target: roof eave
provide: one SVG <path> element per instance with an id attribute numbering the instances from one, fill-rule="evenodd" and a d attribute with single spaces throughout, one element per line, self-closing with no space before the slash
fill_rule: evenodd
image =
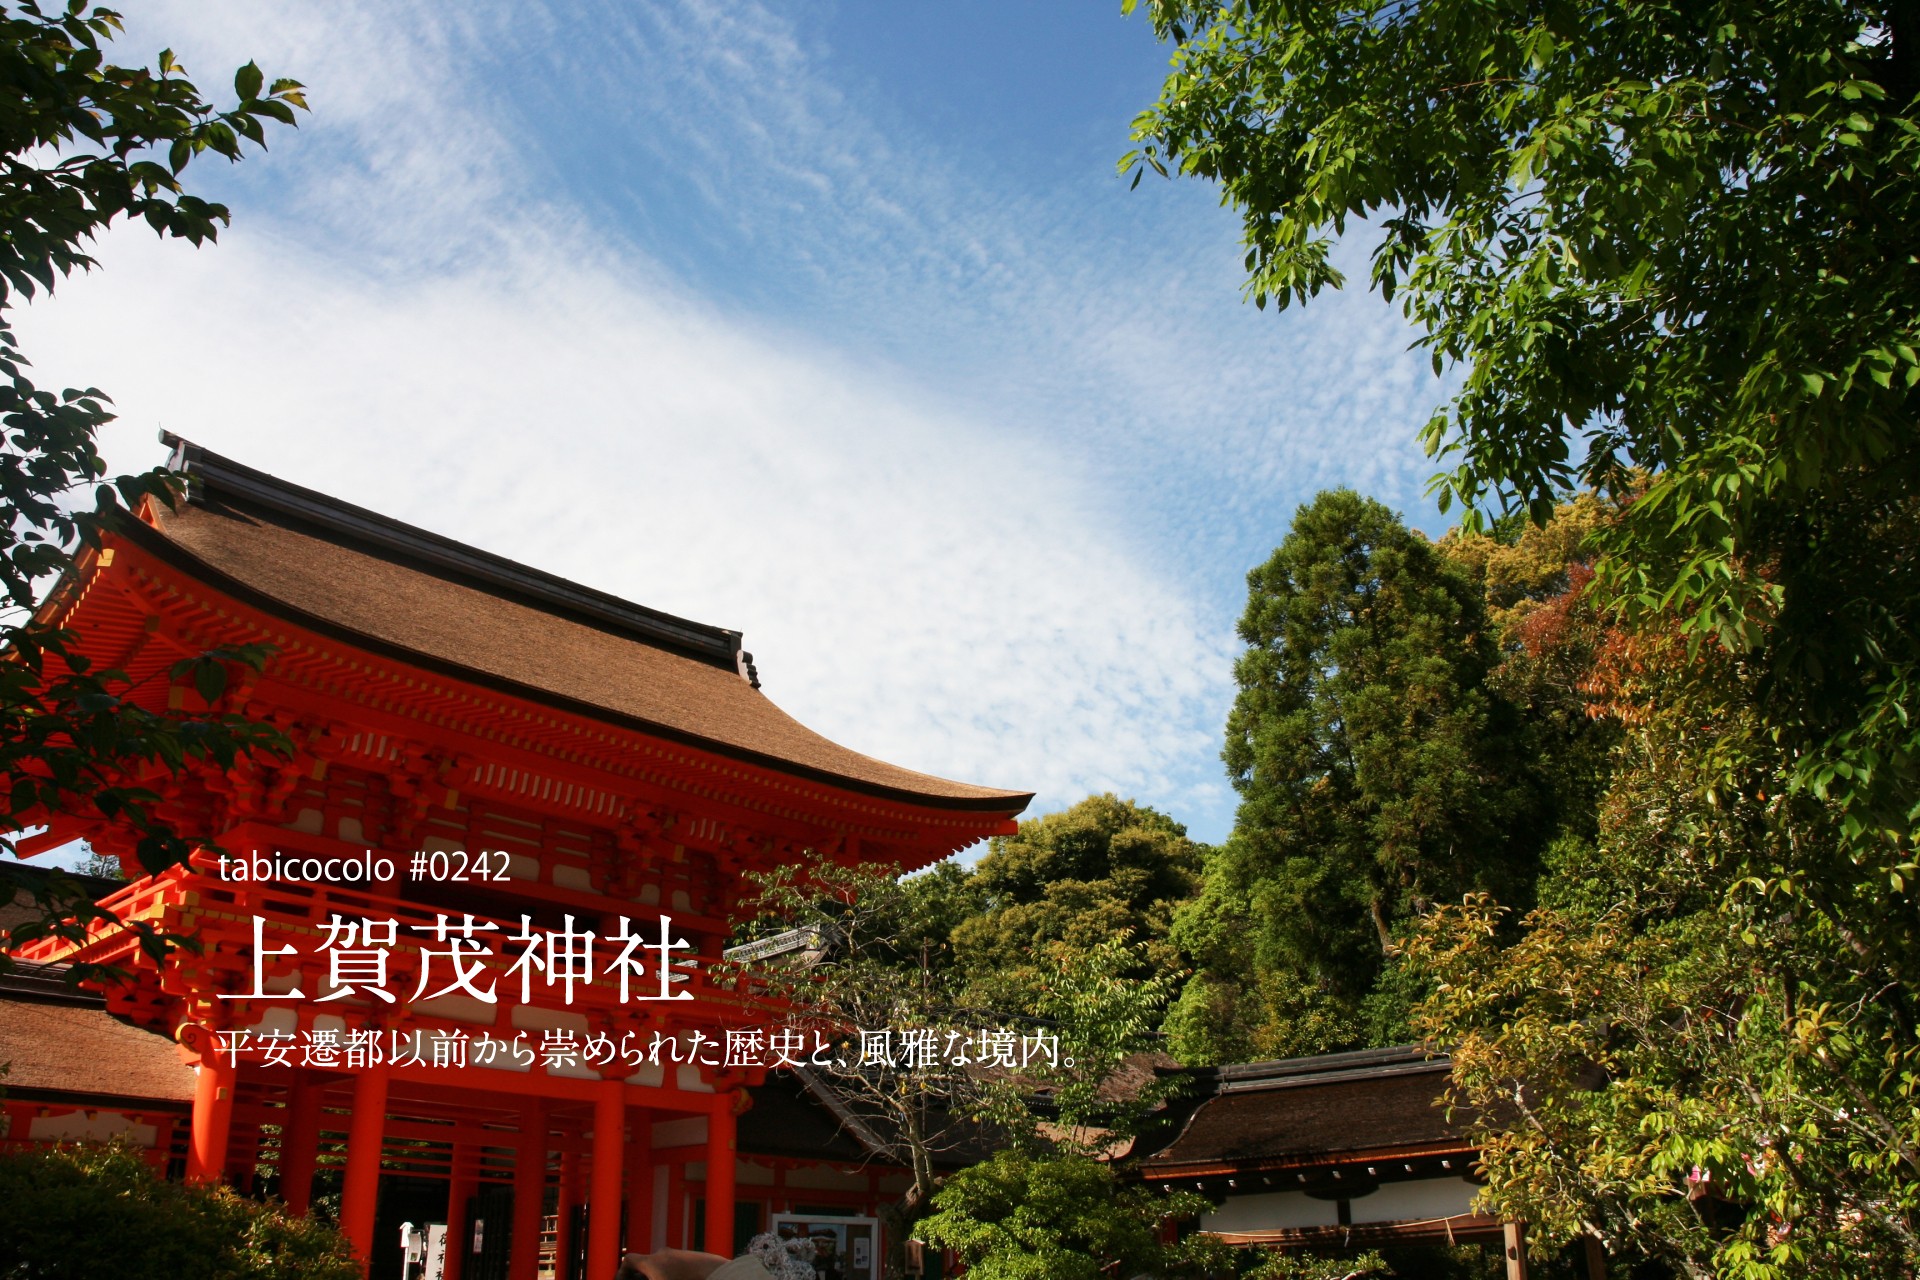
<path id="1" fill-rule="evenodd" d="M 948 813 L 965 813 L 1010 818 L 1027 808 L 1033 793 L 1002 793 L 983 796 L 940 796 L 849 777 L 695 734 L 675 727 L 590 704 L 389 642 L 287 604 L 215 567 L 143 521 L 121 521 L 119 532 L 142 550 L 261 613 L 387 659 L 405 663 L 436 674 L 587 719 L 633 731 L 784 775 L 830 786 L 858 795 Z"/>

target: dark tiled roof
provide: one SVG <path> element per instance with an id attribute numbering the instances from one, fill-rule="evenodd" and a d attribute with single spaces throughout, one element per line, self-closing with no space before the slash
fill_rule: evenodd
<path id="1" fill-rule="evenodd" d="M 1375 1152 L 1467 1147 L 1466 1120 L 1457 1113 L 1450 1121 L 1440 1100 L 1447 1082 L 1448 1063 L 1408 1047 L 1206 1069 L 1192 1072 L 1195 1101 L 1189 1101 L 1184 1124 L 1142 1163 L 1148 1177 L 1193 1169 L 1331 1162 Z"/>
<path id="2" fill-rule="evenodd" d="M 178 512 L 159 511 L 152 531 L 136 527 L 132 536 L 203 580 L 289 621 L 422 666 L 768 767 L 869 793 L 940 808 L 1012 814 L 1024 809 L 1032 795 L 940 779 L 861 755 L 812 732 L 779 709 L 747 679 L 737 633 L 661 614 L 273 478 L 177 440 L 174 465 L 189 477 L 192 500 Z"/>
<path id="3" fill-rule="evenodd" d="M 748 1088 L 754 1104 L 739 1120 L 736 1143 L 742 1153 L 850 1163 L 894 1163 L 885 1153 L 885 1118 L 835 1101 L 831 1088 L 817 1078 L 813 1088 L 794 1071 L 771 1072 L 763 1084 Z M 934 1135 L 933 1165 L 940 1170 L 958 1170 L 986 1158 L 998 1145 L 976 1126 L 955 1121 L 936 1105 L 929 1118 L 929 1132 Z M 835 1114 L 836 1105 L 847 1111 L 848 1124 Z"/>
<path id="4" fill-rule="evenodd" d="M 101 997 L 74 989 L 54 971 L 22 964 L 0 977 L 0 1062 L 10 1068 L 0 1081 L 10 1096 L 104 1102 L 119 1100 L 175 1106 L 191 1104 L 196 1075 L 166 1038 L 121 1022 L 107 1012 Z"/>
<path id="5" fill-rule="evenodd" d="M 43 914 L 34 901 L 36 893 L 45 891 L 56 873 L 65 875 L 82 891 L 97 901 L 124 887 L 126 882 L 5 858 L 0 860 L 0 931 L 26 921 L 40 918 Z"/>
<path id="6" fill-rule="evenodd" d="M 737 1149 L 744 1154 L 862 1163 L 873 1157 L 865 1145 L 838 1123 L 833 1115 L 789 1072 L 772 1073 L 763 1084 L 748 1089 L 753 1105 L 738 1121 Z"/>

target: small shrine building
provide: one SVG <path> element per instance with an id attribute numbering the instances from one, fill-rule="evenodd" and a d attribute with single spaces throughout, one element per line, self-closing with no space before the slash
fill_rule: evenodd
<path id="1" fill-rule="evenodd" d="M 141 697 L 273 723 L 293 745 L 292 757 L 152 774 L 163 816 L 224 850 L 129 884 L 104 900 L 123 917 L 200 941 L 155 965 L 127 932 L 100 933 L 83 946 L 37 943 L 22 958 L 40 964 L 115 963 L 134 976 L 102 994 L 120 1024 L 169 1037 L 192 1072 L 191 1100 L 155 1099 L 139 1121 L 159 1153 L 176 1118 L 189 1178 L 270 1184 L 294 1210 L 308 1211 L 319 1167 L 342 1168 L 339 1222 L 363 1257 L 372 1257 L 383 1176 L 440 1179 L 451 1233 L 444 1280 L 535 1280 L 544 1214 L 556 1224 L 549 1256 L 584 1259 L 585 1280 L 611 1280 L 622 1252 L 703 1245 L 721 1253 L 784 1205 L 870 1205 L 886 1196 L 883 1170 L 848 1171 L 861 1160 L 770 1072 L 819 1049 L 782 1030 L 779 1010 L 714 974 L 754 872 L 828 864 L 920 868 L 1014 826 L 1031 795 L 939 779 L 861 755 L 806 729 L 767 698 L 739 634 L 647 609 L 268 476 L 168 436 L 189 499 L 176 510 L 150 504 L 114 530 L 46 606 L 96 665 L 126 670 Z M 273 650 L 259 673 L 240 665 L 211 706 L 168 672 L 185 657 L 250 644 Z M 140 875 L 125 831 L 58 817 L 23 853 L 84 838 Z M 739 1149 L 740 1118 L 755 1101 L 781 1114 L 750 1154 Z"/>
<path id="2" fill-rule="evenodd" d="M 1475 1199 L 1482 1182 L 1471 1111 L 1446 1105 L 1450 1061 L 1413 1044 L 1279 1060 L 1183 1070 L 1185 1090 L 1137 1147 L 1140 1177 L 1150 1186 L 1198 1191 L 1218 1204 L 1197 1225 L 1232 1245 L 1336 1256 L 1367 1248 L 1428 1245 L 1477 1246 L 1501 1257 L 1508 1280 L 1527 1280 L 1529 1265 L 1523 1224 L 1476 1211 Z M 1566 1263 L 1593 1280 L 1604 1280 L 1608 1263 L 1599 1239 L 1584 1237 Z"/>

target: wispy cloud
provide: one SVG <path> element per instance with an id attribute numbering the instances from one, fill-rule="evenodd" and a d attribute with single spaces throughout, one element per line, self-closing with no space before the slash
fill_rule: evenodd
<path id="1" fill-rule="evenodd" d="M 1241 576 L 1316 486 L 1350 482 L 1408 504 L 1426 470 L 1408 441 L 1437 394 L 1395 317 L 1364 297 L 1335 299 L 1281 323 L 1239 305 L 1229 222 L 1197 188 L 1126 194 L 1104 173 L 1041 191 L 1012 185 L 953 140 L 918 137 L 833 77 L 803 29 L 761 5 L 690 0 L 643 6 L 162 5 L 133 40 L 172 43 L 205 78 L 250 57 L 310 82 L 316 113 L 299 134 L 221 178 L 239 218 L 219 249 L 199 254 L 119 233 L 103 249 L 104 268 L 28 318 L 28 348 L 49 375 L 101 384 L 124 412 L 112 456 L 145 465 L 156 424 L 296 480 L 656 606 L 745 630 L 777 702 L 849 746 L 950 776 L 1038 789 L 1043 809 L 1107 788 L 1162 804 L 1217 837 L 1229 811 L 1217 761 Z"/>

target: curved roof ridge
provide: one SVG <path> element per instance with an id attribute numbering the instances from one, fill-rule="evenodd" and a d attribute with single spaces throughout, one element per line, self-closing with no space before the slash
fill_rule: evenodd
<path id="1" fill-rule="evenodd" d="M 203 505 L 215 495 L 289 516 L 338 538 L 399 555 L 427 567 L 459 575 L 498 594 L 513 596 L 611 628 L 645 643 L 664 644 L 728 669 L 738 669 L 742 655 L 740 631 L 699 623 L 644 606 L 284 480 L 219 455 L 173 433 L 162 431 L 159 439 L 172 450 L 166 467 L 187 479 L 189 501 Z"/>
<path id="2" fill-rule="evenodd" d="M 863 755 L 805 727 L 760 692 L 738 633 L 659 613 L 246 468 L 171 435 L 166 437 L 190 486 L 189 502 L 171 511 L 157 505 L 130 532 L 134 539 L 206 584 L 295 624 L 397 660 L 769 768 L 870 795 L 951 810 L 1017 815 L 1032 795 L 943 779 Z"/>

